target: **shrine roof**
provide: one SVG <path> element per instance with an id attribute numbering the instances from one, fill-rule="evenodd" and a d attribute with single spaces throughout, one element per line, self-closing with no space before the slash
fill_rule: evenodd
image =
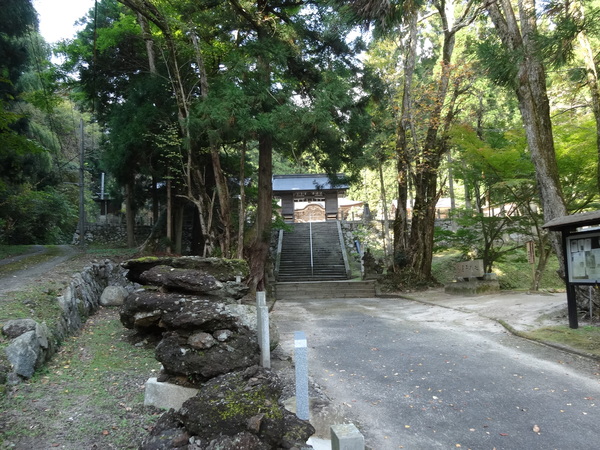
<path id="1" fill-rule="evenodd" d="M 320 191 L 329 190 L 344 190 L 349 188 L 348 184 L 344 182 L 336 183 L 331 181 L 328 175 L 324 174 L 295 174 L 291 175 L 274 175 L 272 182 L 273 190 L 274 192 L 297 191 L 312 191 L 316 190 Z M 337 177 L 343 179 L 343 174 L 338 174 Z"/>
<path id="2" fill-rule="evenodd" d="M 600 210 L 598 211 L 594 211 L 575 214 L 561 217 L 553 219 L 543 225 L 543 227 L 552 231 L 560 231 L 570 229 L 575 229 L 581 227 L 587 226 L 600 225 Z"/>

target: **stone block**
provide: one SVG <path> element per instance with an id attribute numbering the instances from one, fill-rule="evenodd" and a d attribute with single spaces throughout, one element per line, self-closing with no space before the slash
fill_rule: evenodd
<path id="1" fill-rule="evenodd" d="M 198 393 L 198 389 L 182 387 L 171 383 L 158 382 L 156 377 L 148 379 L 145 386 L 145 394 L 144 405 L 147 406 L 156 406 L 155 407 L 168 410 L 172 408 L 175 410 L 179 410 L 185 401 L 193 397 Z"/>
<path id="2" fill-rule="evenodd" d="M 456 278 L 460 279 L 463 278 L 475 278 L 484 276 L 484 269 L 483 260 L 479 259 L 480 260 L 475 260 L 459 262 L 455 264 Z"/>
<path id="3" fill-rule="evenodd" d="M 331 438 L 332 450 L 365 450 L 365 444 L 363 436 L 354 424 L 339 424 L 330 426 L 331 432 Z"/>

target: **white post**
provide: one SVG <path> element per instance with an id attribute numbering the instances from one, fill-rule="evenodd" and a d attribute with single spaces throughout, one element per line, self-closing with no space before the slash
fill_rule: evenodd
<path id="1" fill-rule="evenodd" d="M 303 420 L 309 420 L 309 407 L 308 384 L 308 366 L 307 343 L 306 337 L 304 331 L 296 331 L 294 334 L 294 347 L 296 383 L 296 413 L 297 417 Z"/>
<path id="2" fill-rule="evenodd" d="M 261 366 L 265 368 L 271 368 L 270 359 L 270 345 L 269 322 L 269 315 L 268 308 L 266 304 L 266 293 L 263 291 L 257 291 L 257 333 L 259 346 L 261 350 Z"/>

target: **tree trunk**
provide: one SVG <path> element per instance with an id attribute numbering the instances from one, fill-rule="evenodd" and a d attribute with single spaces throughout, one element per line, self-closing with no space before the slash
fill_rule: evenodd
<path id="1" fill-rule="evenodd" d="M 211 144 L 211 156 L 215 178 L 217 192 L 219 200 L 219 215 L 223 229 L 223 241 L 221 246 L 223 256 L 227 258 L 231 257 L 232 247 L 232 240 L 231 236 L 232 226 L 229 189 L 227 185 L 227 181 L 221 166 L 219 150 L 217 146 Z"/>
<path id="2" fill-rule="evenodd" d="M 193 166 L 192 150 L 191 146 L 192 138 L 189 126 L 189 105 L 190 97 L 186 92 L 185 83 L 181 74 L 179 63 L 176 43 L 168 20 L 154 3 L 148 0 L 117 0 L 137 13 L 148 21 L 153 23 L 160 29 L 163 34 L 167 50 L 165 54 L 169 72 L 169 78 L 176 101 L 180 128 L 186 144 L 187 158 L 182 159 L 187 162 L 183 164 L 184 180 L 187 184 L 187 195 L 183 196 L 192 202 L 197 207 L 205 240 L 204 254 L 210 253 L 214 247 L 214 237 L 211 227 L 212 222 L 202 221 L 211 213 L 201 209 L 207 206 L 205 187 L 202 183 L 204 178 L 199 172 L 200 168 Z M 201 183 L 199 186 L 192 183 Z"/>
<path id="3" fill-rule="evenodd" d="M 240 190 L 239 207 L 238 212 L 239 216 L 238 218 L 237 257 L 238 259 L 242 259 L 244 254 L 244 240 L 245 218 L 245 167 L 246 143 L 245 139 L 242 144 L 240 156 L 240 170 L 239 174 Z"/>
<path id="4" fill-rule="evenodd" d="M 221 243 L 222 253 L 224 257 L 230 257 L 232 250 L 232 242 L 231 233 L 232 229 L 231 210 L 229 201 L 230 197 L 226 178 L 223 172 L 220 159 L 219 147 L 214 138 L 210 138 L 210 147 L 211 159 L 219 202 L 219 215 L 224 231 L 223 243 Z M 201 95 L 203 99 L 207 99 L 209 90 L 208 79 L 204 62 L 196 34 L 192 32 L 191 37 L 194 49 L 199 73 L 201 90 Z"/>
<path id="5" fill-rule="evenodd" d="M 379 168 L 379 174 L 381 194 L 381 199 L 384 219 L 383 228 L 383 239 L 384 255 L 386 262 L 390 254 L 389 237 L 389 220 L 388 211 L 387 198 L 384 180 L 383 173 L 383 162 L 384 161 L 380 160 L 378 170 Z"/>
<path id="6" fill-rule="evenodd" d="M 409 248 L 409 258 L 411 269 L 418 279 L 425 280 L 431 279 L 431 272 L 433 249 L 434 228 L 435 220 L 435 208 L 440 192 L 437 188 L 437 170 L 429 170 L 419 174 L 418 179 L 415 183 L 415 200 L 411 224 L 411 228 Z"/>
<path id="7" fill-rule="evenodd" d="M 266 268 L 269 252 L 271 235 L 272 213 L 272 161 L 273 139 L 270 131 L 261 129 L 258 133 L 259 159 L 257 212 L 255 227 L 255 239 L 250 252 L 250 273 L 248 282 L 251 292 L 266 289 Z M 240 13 L 250 21 L 256 32 L 259 47 L 268 47 L 269 40 L 272 33 L 272 22 L 267 8 L 268 0 L 257 0 L 257 9 L 260 16 L 255 20 L 245 11 L 237 1 L 229 0 Z M 264 84 L 265 91 L 269 91 L 271 86 L 271 70 L 269 53 L 259 54 L 257 61 L 258 76 Z M 273 108 L 271 97 L 265 96 L 261 102 L 259 109 L 259 114 L 269 114 Z"/>
<path id="8" fill-rule="evenodd" d="M 155 60 L 156 60 L 154 48 L 154 42 L 151 33 L 150 33 L 148 21 L 144 15 L 139 12 L 137 14 L 139 24 L 142 32 L 142 36 L 144 40 L 146 45 L 146 49 L 149 63 L 149 71 L 153 74 L 157 74 L 157 72 Z"/>
<path id="9" fill-rule="evenodd" d="M 414 170 L 413 179 L 415 198 L 412 215 L 409 241 L 403 243 L 408 250 L 406 255 L 410 268 L 418 280 L 431 280 L 431 266 L 433 254 L 433 242 L 435 222 L 435 207 L 440 195 L 437 184 L 439 167 L 443 156 L 447 149 L 444 138 L 439 136 L 444 132 L 440 129 L 443 108 L 446 100 L 452 67 L 451 63 L 455 42 L 455 32 L 452 2 L 447 2 L 443 7 L 438 7 L 444 30 L 441 67 L 433 109 L 429 117 L 424 143 L 421 150 L 414 159 Z M 411 110 L 409 93 L 412 88 L 411 84 L 416 56 L 416 48 L 410 46 L 405 61 L 405 78 L 403 104 L 403 120 Z M 407 127 L 402 119 L 398 137 L 398 167 L 404 169 L 408 165 L 406 159 L 408 147 L 406 136 Z M 411 17 L 409 23 L 411 39 L 416 37 L 416 18 Z M 406 191 L 406 182 L 399 176 L 399 184 L 400 198 Z M 402 251 L 401 242 L 398 238 L 395 252 Z M 395 230 L 402 232 L 402 224 L 395 225 Z M 402 219 L 397 213 L 396 218 L 399 223 Z M 453 113 L 446 116 L 451 120 Z M 400 204 L 397 211 L 402 211 Z M 399 202 L 405 199 L 399 198 Z"/>
<path id="10" fill-rule="evenodd" d="M 549 101 L 547 95 L 545 70 L 535 40 L 537 29 L 535 4 L 534 0 L 520 0 L 518 4 L 519 21 L 515 16 L 510 0 L 500 0 L 496 3 L 491 3 L 487 8 L 504 45 L 513 51 L 521 53 L 522 57 L 517 67 L 518 71 L 515 81 L 515 88 L 530 153 L 536 172 L 536 178 L 545 221 L 564 216 L 567 212 L 559 181 L 553 140 Z M 563 250 L 559 233 L 550 232 L 551 243 L 560 263 L 561 273 L 564 273 Z"/>
<path id="11" fill-rule="evenodd" d="M 259 137 L 259 156 L 258 199 L 255 236 L 255 240 L 251 249 L 250 260 L 250 274 L 248 284 L 253 292 L 257 290 L 264 290 L 266 286 L 265 271 L 270 243 L 271 234 L 272 212 L 272 139 L 270 134 L 266 133 L 262 133 Z"/>
<path id="12" fill-rule="evenodd" d="M 166 218 L 166 234 L 167 244 L 166 253 L 170 254 L 172 250 L 171 246 L 173 238 L 173 199 L 171 181 L 169 177 L 166 184 L 167 197 Z"/>
<path id="13" fill-rule="evenodd" d="M 125 186 L 125 194 L 126 216 L 127 244 L 128 248 L 133 248 L 135 245 L 135 215 L 133 199 L 134 195 L 134 183 L 132 180 L 128 180 Z"/>
<path id="14" fill-rule="evenodd" d="M 401 114 L 397 129 L 396 150 L 398 193 L 397 207 L 393 227 L 394 234 L 393 257 L 393 266 L 395 271 L 400 270 L 406 261 L 406 254 L 408 250 L 409 237 L 408 232 L 408 219 L 407 206 L 409 187 L 409 172 L 410 162 L 408 136 L 412 127 L 411 113 L 412 107 L 412 86 L 417 54 L 417 36 L 418 14 L 414 10 L 408 18 L 408 32 L 409 36 L 404 55 L 404 78 Z"/>
<path id="15" fill-rule="evenodd" d="M 173 250 L 176 254 L 181 255 L 182 253 L 183 238 L 184 220 L 184 214 L 185 210 L 184 206 L 181 201 L 178 201 L 175 206 L 174 211 L 174 219 L 173 224 L 174 230 L 174 237 Z"/>
<path id="16" fill-rule="evenodd" d="M 153 227 L 158 222 L 159 218 L 160 210 L 158 190 L 158 183 L 155 176 L 153 174 L 152 179 L 152 186 L 151 190 L 152 198 L 152 213 Z"/>

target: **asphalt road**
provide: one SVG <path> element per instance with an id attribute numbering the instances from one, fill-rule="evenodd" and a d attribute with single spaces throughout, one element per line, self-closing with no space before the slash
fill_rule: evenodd
<path id="1" fill-rule="evenodd" d="M 293 332 L 301 330 L 306 333 L 309 347 L 309 371 L 314 380 L 347 418 L 358 426 L 371 449 L 508 449 L 515 450 L 554 449 L 600 449 L 600 368 L 598 362 L 513 336 L 497 323 L 473 313 L 467 313 L 401 299 L 352 299 L 348 300 L 277 301 L 271 315 L 279 327 L 282 345 L 287 352 L 293 354 Z"/>

